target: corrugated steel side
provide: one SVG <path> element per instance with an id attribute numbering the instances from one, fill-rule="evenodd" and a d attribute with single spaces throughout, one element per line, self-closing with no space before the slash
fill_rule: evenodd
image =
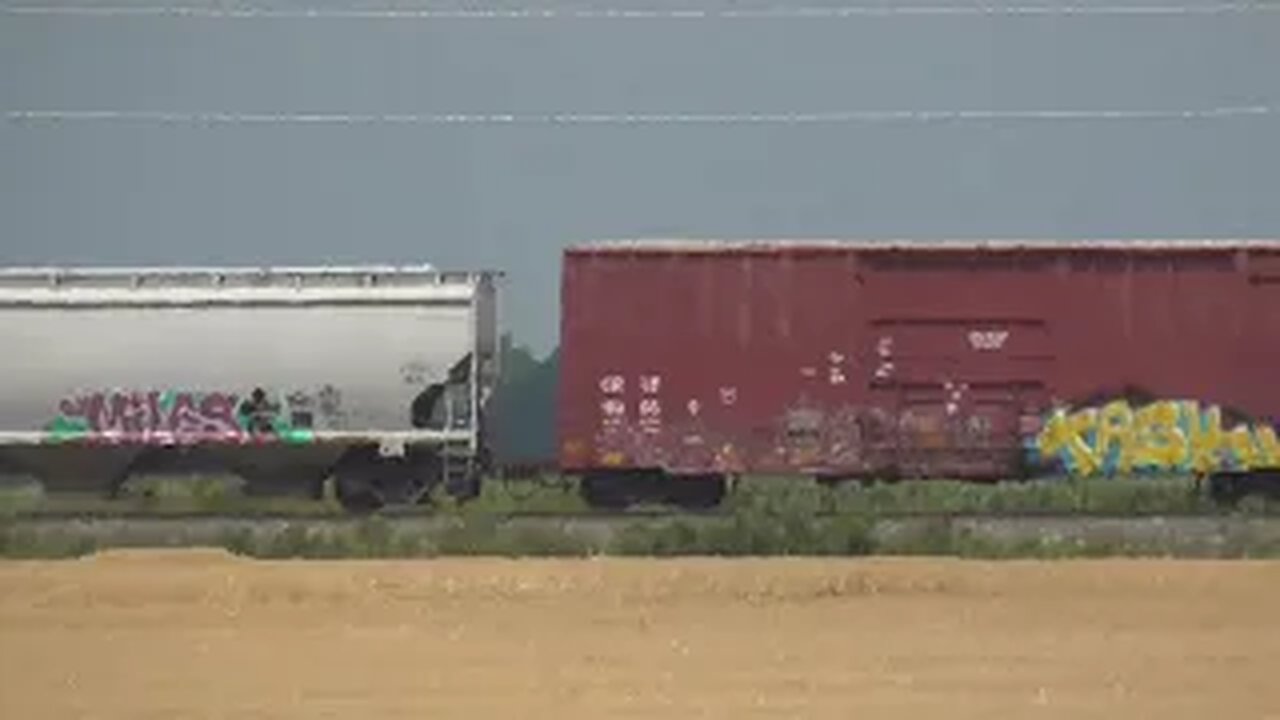
<path id="1" fill-rule="evenodd" d="M 1006 476 L 1023 470 L 1088 474 L 1259 466 L 1280 463 L 1273 424 L 1280 415 L 1280 383 L 1273 382 L 1280 349 L 1280 242 L 1250 240 L 1205 242 L 979 243 L 970 241 L 909 244 L 862 242 L 611 243 L 572 248 L 564 255 L 559 423 L 562 466 L 575 470 L 606 467 L 658 467 L 677 472 L 730 471 L 933 476 Z"/>

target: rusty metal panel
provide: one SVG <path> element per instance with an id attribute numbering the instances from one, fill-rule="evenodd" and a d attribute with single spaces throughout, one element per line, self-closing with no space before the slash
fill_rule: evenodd
<path id="1" fill-rule="evenodd" d="M 657 467 L 678 472 L 720 471 L 998 477 L 1022 471 L 1096 473 L 1278 464 L 1274 425 L 1280 413 L 1280 384 L 1272 380 L 1280 359 L 1280 309 L 1270 277 L 1280 252 L 1277 240 L 1238 241 L 931 242 L 865 241 L 595 243 L 569 249 L 564 256 L 559 427 L 562 465 L 571 470 L 607 467 Z"/>
<path id="2" fill-rule="evenodd" d="M 0 334 L 12 350 L 1 355 L 0 438 L 4 443 L 88 440 L 165 445 L 204 442 L 276 441 L 302 443 L 399 435 L 410 439 L 429 430 L 467 441 L 475 434 L 470 409 L 476 395 L 465 389 L 450 396 L 451 424 L 414 422 L 414 402 L 431 386 L 481 355 L 495 355 L 497 329 L 490 309 L 494 290 L 484 274 L 446 274 L 426 268 L 369 268 L 8 270 L 0 274 Z"/>

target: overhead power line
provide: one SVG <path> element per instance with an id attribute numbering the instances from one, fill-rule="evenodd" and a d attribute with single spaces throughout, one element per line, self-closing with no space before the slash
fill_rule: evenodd
<path id="1" fill-rule="evenodd" d="M 920 110 L 757 113 L 565 113 L 543 114 L 390 114 L 288 113 L 174 112 L 105 110 L 79 111 L 57 110 L 24 110 L 5 113 L 9 121 L 19 123 L 97 122 L 178 125 L 509 125 L 710 125 L 897 123 L 983 122 L 1097 121 L 1191 121 L 1280 116 L 1280 109 L 1273 106 L 1260 105 L 1173 110 L 1078 109 L 1074 110 Z"/>
<path id="2" fill-rule="evenodd" d="M 658 9 L 534 7 L 516 8 L 460 8 L 456 9 L 387 7 L 383 8 L 277 8 L 247 5 L 126 5 L 108 6 L 86 5 L 5 5 L 4 12 L 11 15 L 116 18 L 172 17 L 176 18 L 241 20 L 246 19 L 419 20 L 733 20 L 884 18 L 941 16 L 1206 16 L 1280 12 L 1280 3 L 1227 2 L 1180 4 L 1062 4 L 837 6 L 710 9 L 694 7 Z"/>

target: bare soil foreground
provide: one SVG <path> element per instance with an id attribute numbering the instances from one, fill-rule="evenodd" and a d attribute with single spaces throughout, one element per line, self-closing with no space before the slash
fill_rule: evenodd
<path id="1" fill-rule="evenodd" d="M 886 718 L 1280 718 L 1280 563 L 1140 561 L 998 562 L 923 560 L 438 560 L 407 562 L 258 562 L 213 552 L 146 552 L 107 554 L 73 562 L 0 562 L 0 717 L 27 720 L 46 718 L 504 718 Z"/>

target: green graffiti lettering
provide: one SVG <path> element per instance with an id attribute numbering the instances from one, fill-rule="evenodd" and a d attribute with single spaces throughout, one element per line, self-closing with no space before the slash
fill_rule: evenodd
<path id="1" fill-rule="evenodd" d="M 48 425 L 47 430 L 50 440 L 57 442 L 74 440 L 86 437 L 90 434 L 91 429 L 88 422 L 83 419 L 63 417 L 59 416 Z"/>

